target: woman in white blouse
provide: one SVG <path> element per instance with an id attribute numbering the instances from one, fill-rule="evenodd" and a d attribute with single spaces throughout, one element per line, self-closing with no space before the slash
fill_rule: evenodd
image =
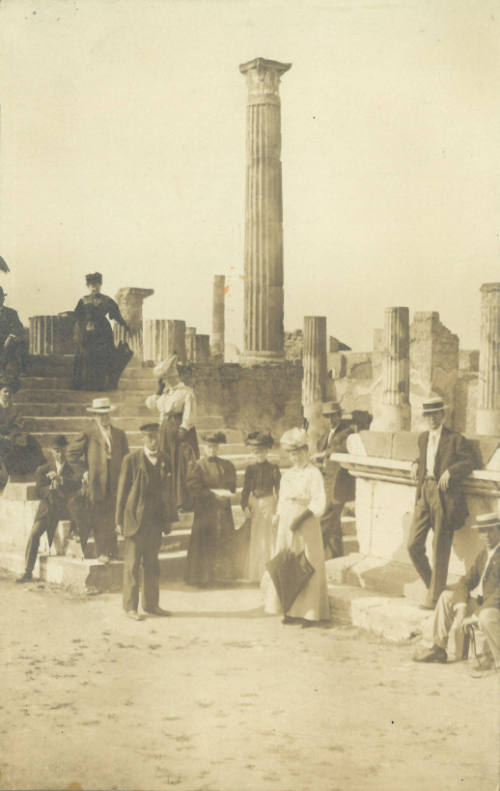
<path id="1" fill-rule="evenodd" d="M 275 519 L 278 524 L 275 554 L 288 547 L 298 554 L 304 550 L 306 556 L 315 570 L 308 583 L 299 594 L 282 622 L 289 624 L 301 619 L 303 627 L 311 626 L 320 621 L 328 620 L 330 616 L 322 535 L 319 520 L 326 507 L 326 499 L 323 478 L 320 471 L 310 462 L 309 457 L 306 431 L 296 428 L 285 433 L 281 439 L 281 447 L 287 451 L 293 466 L 284 472 L 281 481 L 278 505 Z M 281 608 L 274 586 L 266 573 L 267 580 L 263 585 L 266 612 L 279 612 Z"/>

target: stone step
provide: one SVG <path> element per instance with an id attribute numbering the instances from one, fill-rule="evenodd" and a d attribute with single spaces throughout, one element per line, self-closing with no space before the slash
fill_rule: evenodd
<path id="1" fill-rule="evenodd" d="M 50 403 L 38 402 L 25 402 L 16 400 L 15 402 L 20 408 L 24 417 L 45 418 L 51 418 L 58 417 L 62 418 L 83 417 L 88 419 L 92 419 L 86 411 L 86 407 L 90 402 L 71 403 L 54 401 Z M 128 417 L 137 418 L 141 418 L 143 423 L 146 418 L 152 419 L 154 415 L 146 406 L 141 399 L 137 399 L 137 403 L 121 403 L 118 408 L 113 414 L 113 423 L 118 418 L 122 419 Z"/>
<path id="2" fill-rule="evenodd" d="M 191 533 L 191 527 L 179 526 L 167 535 L 162 536 L 161 552 L 174 552 L 187 551 L 189 540 Z M 67 556 L 78 558 L 82 557 L 81 547 L 77 538 L 71 538 L 66 547 L 64 553 Z M 96 549 L 94 539 L 92 535 L 88 540 L 85 550 L 85 558 L 88 559 L 96 558 Z M 117 543 L 118 553 L 119 560 L 123 560 L 123 555 L 125 539 L 119 535 Z"/>
<path id="3" fill-rule="evenodd" d="M 226 458 L 243 457 L 248 458 L 248 448 L 242 443 L 227 443 L 219 447 L 219 456 Z M 49 447 L 53 439 L 62 431 L 29 431 L 38 441 L 43 448 Z M 127 437 L 129 443 L 130 451 L 143 446 L 142 433 L 138 431 L 126 431 Z M 64 431 L 65 435 L 69 442 L 76 438 L 80 432 L 76 431 Z"/>

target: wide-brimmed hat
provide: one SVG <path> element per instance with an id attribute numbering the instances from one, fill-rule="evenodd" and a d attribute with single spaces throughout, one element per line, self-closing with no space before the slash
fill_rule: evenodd
<path id="1" fill-rule="evenodd" d="M 144 433 L 152 433 L 158 431 L 161 425 L 157 422 L 151 422 L 141 425 L 139 430 Z"/>
<path id="2" fill-rule="evenodd" d="M 443 411 L 445 408 L 444 400 L 440 397 L 435 397 L 424 400 L 422 404 L 422 415 L 431 414 L 439 411 Z"/>
<path id="3" fill-rule="evenodd" d="M 322 415 L 326 416 L 339 413 L 342 414 L 342 408 L 339 402 L 335 401 L 329 401 L 322 404 Z"/>
<path id="4" fill-rule="evenodd" d="M 153 369 L 153 374 L 158 378 L 162 378 L 166 379 L 173 376 L 178 376 L 177 361 L 177 354 L 174 353 L 161 362 L 156 365 Z"/>
<path id="5" fill-rule="evenodd" d="M 308 438 L 305 429 L 293 428 L 284 433 L 281 438 L 280 444 L 283 449 L 290 451 L 308 447 Z"/>
<path id="6" fill-rule="evenodd" d="M 249 433 L 244 443 L 253 447 L 270 448 L 273 446 L 274 442 L 272 435 L 257 431 Z"/>
<path id="7" fill-rule="evenodd" d="M 474 529 L 483 530 L 496 528 L 500 528 L 500 515 L 494 512 L 493 513 L 481 514 L 476 516 L 476 522 L 470 526 Z"/>
<path id="8" fill-rule="evenodd" d="M 52 439 L 50 443 L 50 447 L 60 449 L 68 446 L 68 441 L 64 434 L 59 434 Z"/>
<path id="9" fill-rule="evenodd" d="M 103 278 L 101 273 L 97 272 L 93 273 L 90 273 L 85 276 L 86 282 L 87 285 L 96 284 L 102 284 Z"/>
<path id="10" fill-rule="evenodd" d="M 208 444 L 226 444 L 226 435 L 222 432 L 212 432 L 206 433 L 202 435 L 202 441 Z"/>
<path id="11" fill-rule="evenodd" d="M 87 411 L 96 414 L 104 414 L 110 412 L 115 411 L 117 407 L 111 403 L 110 399 L 106 397 L 101 397 L 99 398 L 94 398 L 91 406 L 86 408 Z"/>

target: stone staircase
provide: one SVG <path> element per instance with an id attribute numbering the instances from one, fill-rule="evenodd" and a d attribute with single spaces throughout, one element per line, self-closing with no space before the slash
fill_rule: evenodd
<path id="1" fill-rule="evenodd" d="M 24 426 L 46 448 L 56 434 L 64 433 L 70 439 L 92 424 L 93 418 L 85 411 L 93 397 L 108 395 L 118 407 L 112 418 L 114 424 L 126 431 L 131 450 L 141 446 L 139 427 L 152 414 L 145 406 L 145 397 L 155 391 L 157 384 L 150 367 L 129 364 L 120 381 L 119 389 L 110 393 L 94 393 L 71 390 L 72 356 L 30 357 L 27 375 L 22 380 L 22 388 L 14 397 L 25 419 Z M 122 581 L 122 563 L 120 559 L 105 565 L 96 560 L 94 540 L 90 537 L 83 559 L 79 542 L 70 536 L 70 522 L 60 522 L 51 550 L 43 539 L 33 576 L 82 591 L 120 590 Z M 24 550 L 38 504 L 33 483 L 9 481 L 0 500 L 0 566 L 17 574 L 24 570 Z M 228 442 L 219 448 L 221 454 L 233 462 L 237 470 L 237 491 L 231 498 L 236 527 L 243 522 L 243 514 L 239 504 L 245 468 L 252 458 L 238 428 L 224 425 L 222 416 L 200 414 L 197 423 L 199 434 L 212 429 L 224 430 Z M 171 533 L 163 538 L 160 556 L 161 578 L 171 580 L 182 578 L 193 515 L 185 512 L 173 526 Z M 358 550 L 354 518 L 351 514 L 343 520 L 345 553 Z M 288 462 L 277 450 L 269 457 L 283 468 Z M 123 539 L 119 538 L 119 557 L 123 551 Z"/>

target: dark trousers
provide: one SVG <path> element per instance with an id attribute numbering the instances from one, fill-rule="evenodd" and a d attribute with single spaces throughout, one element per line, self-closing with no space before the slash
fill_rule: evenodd
<path id="1" fill-rule="evenodd" d="M 330 503 L 325 513 L 321 519 L 321 525 L 323 540 L 323 545 L 325 550 L 329 550 L 332 558 L 344 556 L 343 543 L 343 538 L 341 520 L 341 514 L 345 503 Z"/>
<path id="2" fill-rule="evenodd" d="M 139 599 L 140 576 L 141 566 L 143 571 L 142 604 L 144 610 L 152 610 L 159 605 L 159 592 L 160 566 L 158 556 L 161 546 L 162 532 L 158 525 L 146 525 L 142 526 L 134 536 L 125 538 L 124 548 L 123 591 L 123 607 L 125 611 L 137 610 Z"/>
<path id="3" fill-rule="evenodd" d="M 416 505 L 408 543 L 408 551 L 415 568 L 428 589 L 427 604 L 435 606 L 440 595 L 446 586 L 449 561 L 453 539 L 453 526 L 446 520 L 442 507 L 437 482 L 432 479 L 427 479 L 423 485 L 421 495 Z M 426 552 L 426 539 L 430 528 L 434 530 L 433 551 L 433 567 L 431 568 Z"/>
<path id="4" fill-rule="evenodd" d="M 117 539 L 115 531 L 115 495 L 109 493 L 103 501 L 93 503 L 91 512 L 96 551 L 96 556 L 103 556 L 117 557 Z"/>
<path id="5" fill-rule="evenodd" d="M 49 544 L 51 544 L 59 519 L 69 519 L 68 512 L 63 503 L 59 507 L 55 506 L 51 507 L 48 514 L 38 519 L 35 519 L 27 544 L 25 554 L 25 573 L 31 575 L 33 571 L 36 561 L 41 537 L 46 531 L 49 539 Z"/>

